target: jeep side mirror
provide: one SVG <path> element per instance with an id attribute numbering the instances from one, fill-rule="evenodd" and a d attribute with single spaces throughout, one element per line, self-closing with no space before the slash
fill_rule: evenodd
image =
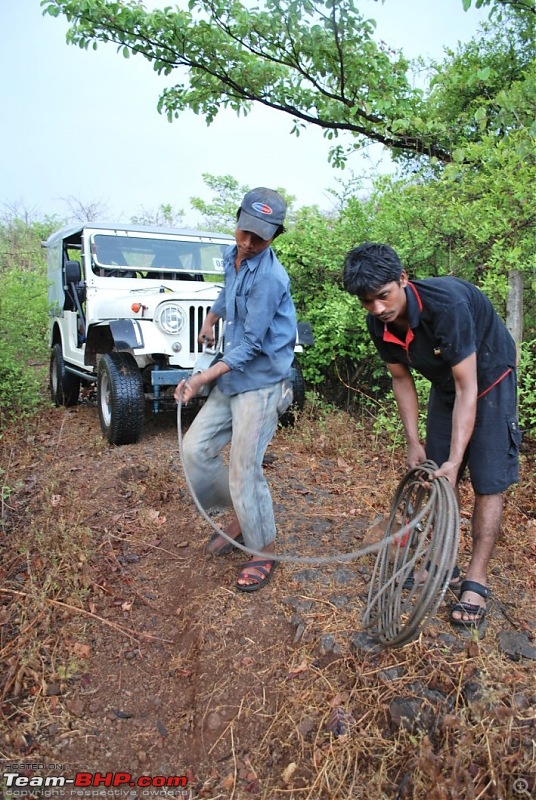
<path id="1" fill-rule="evenodd" d="M 79 283 L 81 280 L 81 269 L 80 265 L 78 261 L 65 261 L 65 279 L 67 284 Z"/>

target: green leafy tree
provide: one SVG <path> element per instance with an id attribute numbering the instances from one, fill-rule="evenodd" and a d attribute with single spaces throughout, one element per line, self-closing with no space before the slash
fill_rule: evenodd
<path id="1" fill-rule="evenodd" d="M 470 125 L 479 129 L 487 113 L 480 100 L 512 81 L 513 75 L 502 69 L 500 52 L 492 63 L 481 63 L 475 43 L 474 69 L 464 56 L 467 81 L 466 102 L 447 116 L 433 113 L 428 94 L 413 85 L 411 65 L 401 52 L 374 39 L 375 23 L 358 9 L 358 0 L 267 0 L 256 8 L 236 0 L 190 0 L 187 10 L 166 8 L 149 11 L 137 0 L 41 0 L 46 13 L 56 16 L 62 13 L 70 23 L 68 40 L 84 48 L 103 42 L 113 42 L 124 55 L 139 54 L 149 60 L 160 75 L 177 75 L 179 82 L 163 91 L 158 106 L 171 120 L 187 108 L 204 117 L 209 125 L 223 107 L 247 114 L 255 102 L 284 113 L 293 119 L 293 132 L 298 135 L 303 126 L 310 124 L 320 127 L 331 142 L 344 132 L 351 135 L 351 146 L 334 143 L 329 156 L 333 163 L 342 167 L 352 151 L 364 143 L 375 142 L 388 146 L 395 158 L 427 157 L 440 163 L 449 163 Z M 493 0 L 497 19 L 514 18 L 529 44 L 534 7 L 524 0 Z M 471 5 L 470 0 L 463 0 L 466 11 Z M 486 0 L 477 0 L 478 7 Z"/>
<path id="2" fill-rule="evenodd" d="M 429 95 L 426 100 L 426 119 L 436 118 L 450 133 L 450 148 L 455 164 L 468 159 L 467 145 L 480 141 L 485 137 L 495 137 L 495 141 L 488 139 L 488 146 L 493 146 L 516 131 L 527 129 L 536 135 L 535 123 L 534 21 L 530 16 L 504 12 L 499 24 L 488 23 L 482 26 L 480 37 L 458 46 L 457 52 L 451 51 L 443 62 L 434 63 Z"/>
<path id="3" fill-rule="evenodd" d="M 427 102 L 427 115 L 440 117 L 454 126 L 457 121 L 461 127 L 452 162 L 436 173 L 424 173 L 396 180 L 386 179 L 376 185 L 375 236 L 397 245 L 410 268 L 421 274 L 456 274 L 479 285 L 491 298 L 504 317 L 521 316 L 521 308 L 507 309 L 506 304 L 514 276 L 520 277 L 525 287 L 525 329 L 530 332 L 534 325 L 533 293 L 536 211 L 536 202 L 533 188 L 536 181 L 535 149 L 536 85 L 531 48 L 527 47 L 529 25 L 525 17 L 522 24 L 509 12 L 504 11 L 500 27 L 485 26 L 485 36 L 461 46 L 437 67 L 432 92 Z M 522 325 L 513 325 L 518 343 L 522 338 Z"/>
<path id="4" fill-rule="evenodd" d="M 374 39 L 375 21 L 365 17 L 353 0 L 265 0 L 264 5 L 255 8 L 235 0 L 191 0 L 187 10 L 166 8 L 149 11 L 133 0 L 42 0 L 45 11 L 54 16 L 63 14 L 71 24 L 67 40 L 84 48 L 103 42 L 114 42 L 125 56 L 135 53 L 147 58 L 160 75 L 178 74 L 178 83 L 162 92 L 159 107 L 171 120 L 186 108 L 204 116 L 209 125 L 223 107 L 247 114 L 255 102 L 289 115 L 294 121 L 293 132 L 297 134 L 308 123 L 322 128 L 330 140 L 347 131 L 359 141 L 380 142 L 398 153 L 425 154 L 447 162 L 452 156 L 438 137 L 435 125 L 428 128 L 422 119 L 422 91 L 413 86 L 408 62 L 401 53 Z M 347 153 L 337 146 L 331 151 L 334 162 L 343 163 Z"/>

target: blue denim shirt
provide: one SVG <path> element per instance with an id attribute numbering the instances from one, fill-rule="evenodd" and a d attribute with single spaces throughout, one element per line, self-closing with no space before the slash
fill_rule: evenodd
<path id="1" fill-rule="evenodd" d="M 210 310 L 225 321 L 224 354 L 223 359 L 231 371 L 217 378 L 218 388 L 227 396 L 270 386 L 290 376 L 296 336 L 296 317 L 294 304 L 291 297 L 289 277 L 270 247 L 257 256 L 243 261 L 237 273 L 235 267 L 237 247 L 232 245 L 226 252 L 224 258 L 225 286 Z"/>

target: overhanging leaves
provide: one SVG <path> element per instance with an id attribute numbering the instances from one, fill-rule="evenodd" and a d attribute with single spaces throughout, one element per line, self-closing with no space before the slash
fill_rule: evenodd
<path id="1" fill-rule="evenodd" d="M 290 115 L 298 129 L 301 122 L 320 126 L 331 138 L 344 130 L 361 141 L 379 142 L 396 151 L 430 155 L 442 161 L 450 161 L 449 151 L 427 127 L 414 124 L 421 119 L 422 93 L 409 83 L 407 62 L 401 54 L 373 41 L 374 22 L 365 18 L 352 0 L 267 0 L 263 7 L 248 8 L 237 0 L 230 3 L 223 0 L 191 0 L 188 10 L 165 8 L 147 12 L 141 3 L 100 0 L 43 0 L 45 12 L 56 16 L 60 11 L 71 24 L 67 40 L 85 48 L 97 42 L 114 42 L 123 53 L 125 48 L 148 59 L 160 75 L 178 74 L 180 80 L 162 93 L 158 108 L 171 119 L 187 108 L 205 117 L 209 125 L 224 106 L 246 114 L 255 102 Z"/>

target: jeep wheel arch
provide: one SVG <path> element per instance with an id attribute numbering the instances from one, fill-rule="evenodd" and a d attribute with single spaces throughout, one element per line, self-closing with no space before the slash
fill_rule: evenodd
<path id="1" fill-rule="evenodd" d="M 95 367 L 97 363 L 97 354 L 108 353 L 114 350 L 114 339 L 109 324 L 89 325 L 86 337 L 86 344 L 84 354 L 84 361 L 85 365 Z"/>
<path id="2" fill-rule="evenodd" d="M 99 361 L 97 373 L 97 397 L 99 417 L 103 434 L 110 443 L 116 445 L 131 444 L 138 441 L 143 431 L 145 404 L 142 376 L 133 356 L 126 352 L 113 352 L 104 354 Z"/>
<path id="3" fill-rule="evenodd" d="M 80 387 L 80 378 L 66 370 L 61 343 L 55 342 L 51 349 L 49 372 L 49 382 L 51 397 L 52 401 L 58 406 L 75 406 L 78 402 Z"/>

